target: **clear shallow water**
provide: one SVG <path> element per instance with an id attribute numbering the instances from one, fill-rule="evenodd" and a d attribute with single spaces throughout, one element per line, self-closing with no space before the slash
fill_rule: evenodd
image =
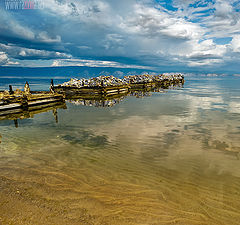
<path id="1" fill-rule="evenodd" d="M 0 147 L 0 224 L 59 224 L 122 224 L 217 224 L 240 224 L 240 126 L 240 79 L 235 77 L 225 78 L 196 78 L 192 77 L 187 79 L 183 89 L 169 90 L 165 93 L 154 93 L 149 97 L 141 98 L 129 97 L 110 108 L 89 107 L 67 103 L 67 109 L 58 109 L 58 124 L 51 112 L 39 114 L 33 118 L 19 121 L 19 127 L 15 128 L 12 121 L 0 121 L 0 134 L 2 135 Z"/>

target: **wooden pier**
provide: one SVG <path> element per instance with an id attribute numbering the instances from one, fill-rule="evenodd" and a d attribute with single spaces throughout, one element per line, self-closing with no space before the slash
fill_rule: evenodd
<path id="1" fill-rule="evenodd" d="M 0 98 L 0 112 L 4 111 L 13 110 L 28 110 L 35 107 L 41 106 L 54 104 L 60 102 L 64 102 L 63 96 L 59 94 L 32 94 L 27 96 L 25 95 L 20 96 L 18 95 L 5 95 L 4 97 Z"/>
<path id="2" fill-rule="evenodd" d="M 59 86 L 55 86 L 54 88 L 54 92 L 61 94 L 63 94 L 65 98 L 69 98 L 69 97 L 78 95 L 85 96 L 97 96 L 95 97 L 102 96 L 109 96 L 119 94 L 126 94 L 128 93 L 130 89 L 130 85 L 124 85 L 120 86 L 111 86 L 103 87 L 99 86 L 93 87 L 83 87 L 79 88 L 77 87 Z"/>
<path id="3" fill-rule="evenodd" d="M 133 90 L 158 88 L 167 89 L 172 86 L 179 86 L 184 84 L 184 78 L 181 74 L 176 77 L 172 76 L 168 77 L 166 75 L 165 77 L 157 76 L 153 79 L 146 80 L 141 82 L 134 80 L 137 76 L 130 76 L 129 80 L 123 84 L 116 85 L 112 85 L 111 82 L 104 86 L 104 82 L 92 84 L 90 85 L 81 84 L 81 81 L 76 79 L 72 79 L 68 82 L 61 85 L 54 86 L 52 80 L 52 88 L 56 93 L 63 94 L 65 99 L 75 95 L 90 96 L 90 95 L 98 97 L 100 96 L 104 97 L 105 96 L 109 96 L 119 94 L 129 94 Z"/>
<path id="4" fill-rule="evenodd" d="M 106 84 L 103 81 L 94 86 L 85 84 L 83 86 L 77 87 L 79 85 L 62 85 L 54 86 L 53 81 L 51 79 L 50 91 L 31 91 L 28 82 L 25 83 L 24 91 L 18 90 L 13 91 L 12 85 L 9 85 L 9 91 L 0 91 L 0 120 L 5 119 L 11 119 L 15 121 L 19 118 L 28 118 L 33 116 L 34 114 L 50 110 L 54 107 L 66 107 L 65 100 L 86 104 L 95 104 L 98 106 L 103 107 L 116 104 L 123 98 L 128 95 L 138 96 L 139 97 L 147 95 L 151 92 L 161 92 L 165 89 L 176 86 L 182 86 L 184 83 L 184 77 L 179 75 L 176 79 L 170 76 L 171 80 L 165 77 L 156 77 L 160 80 L 152 80 L 141 82 L 134 80 L 137 76 L 133 76 L 133 80 L 131 76 L 130 82 L 126 82 L 118 78 L 117 78 L 121 85 L 115 82 Z"/>
<path id="5" fill-rule="evenodd" d="M 31 92 L 29 86 L 30 85 L 26 82 L 24 89 L 24 91 L 19 90 L 13 91 L 11 85 L 9 85 L 9 91 L 4 91 L 0 92 L 0 120 L 4 118 L 11 118 L 13 114 L 28 114 L 32 112 L 41 110 L 49 107 L 53 107 L 60 104 L 64 104 L 65 101 L 62 94 L 54 93 L 52 91 L 46 92 Z"/>

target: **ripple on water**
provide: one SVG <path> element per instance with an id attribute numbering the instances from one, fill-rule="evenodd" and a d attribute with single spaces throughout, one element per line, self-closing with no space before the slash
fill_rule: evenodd
<path id="1" fill-rule="evenodd" d="M 21 154 L 22 159 L 15 157 L 5 165 L 1 162 L 1 196 L 3 209 L 0 222 L 10 224 L 61 224 L 197 224 L 238 224 L 240 204 L 238 200 L 240 180 L 226 172 L 219 173 L 218 167 L 209 168 L 207 160 L 196 155 L 182 157 L 175 152 L 183 150 L 191 143 L 182 141 L 171 148 L 171 152 L 166 156 L 154 161 L 144 155 L 129 151 L 125 151 L 121 146 L 106 146 L 95 151 L 89 151 L 89 146 L 69 143 L 65 143 L 61 146 L 54 144 L 37 149 L 36 154 L 31 154 L 27 151 Z M 202 152 L 201 146 L 197 146 L 195 141 L 195 148 Z M 154 151 L 147 153 L 155 155 Z M 173 150 L 177 145 L 177 150 Z M 12 208 L 14 203 L 16 207 Z"/>
<path id="2" fill-rule="evenodd" d="M 0 224 L 27 225 L 66 225 L 92 224 L 101 225 L 137 225 L 141 224 L 156 225 L 176 224 L 187 225 L 198 224 L 215 225 L 240 225 L 240 204 L 239 200 L 240 192 L 240 175 L 239 158 L 240 146 L 238 138 L 239 130 L 239 115 L 236 110 L 237 104 L 231 104 L 232 109 L 228 110 L 229 95 L 221 94 L 221 87 L 217 83 L 209 85 L 204 81 L 205 88 L 199 88 L 199 80 L 195 84 L 187 86 L 181 93 L 177 90 L 148 98 L 142 101 L 133 98 L 125 99 L 124 103 L 108 109 L 98 109 L 79 107 L 68 105 L 68 110 L 59 112 L 59 124 L 55 124 L 53 119 L 49 113 L 41 114 L 25 123 L 21 123 L 18 129 L 5 126 L 1 127 L 2 142 L 0 146 Z M 224 105 L 224 111 L 219 108 L 214 105 Z"/>

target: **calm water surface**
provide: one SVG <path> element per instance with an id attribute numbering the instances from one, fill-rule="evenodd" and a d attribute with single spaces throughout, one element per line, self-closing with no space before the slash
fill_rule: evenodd
<path id="1" fill-rule="evenodd" d="M 150 97 L 140 98 L 130 96 L 112 107 L 100 108 L 67 103 L 67 109 L 58 109 L 58 122 L 57 124 L 51 111 L 37 115 L 33 118 L 21 120 L 17 129 L 12 121 L 0 121 L 1 142 L 0 147 L 0 224 L 27 225 L 78 225 L 82 224 L 101 225 L 145 225 L 178 224 L 187 225 L 197 224 L 236 225 L 240 224 L 240 88 L 240 78 L 235 77 L 225 78 L 200 78 L 188 77 L 183 89 L 168 90 L 164 93 L 153 93 Z"/>

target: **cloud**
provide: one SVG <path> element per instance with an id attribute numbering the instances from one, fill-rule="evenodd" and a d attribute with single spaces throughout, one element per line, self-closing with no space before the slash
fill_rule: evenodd
<path id="1" fill-rule="evenodd" d="M 240 35 L 234 35 L 232 41 L 231 40 L 231 45 L 233 52 L 240 52 Z"/>
<path id="2" fill-rule="evenodd" d="M 37 36 L 37 39 L 42 42 L 49 43 L 57 43 L 61 42 L 61 37 L 58 35 L 55 36 L 57 37 L 50 37 L 48 33 L 45 31 L 40 32 Z"/>
<path id="3" fill-rule="evenodd" d="M 8 55 L 4 52 L 0 51 L 0 66 L 8 66 L 15 65 L 15 66 L 20 64 L 18 62 L 14 62 L 9 59 Z"/>
<path id="4" fill-rule="evenodd" d="M 103 24 L 107 25 L 111 24 L 111 8 L 108 2 L 109 1 L 92 0 L 94 1 L 78 0 L 79 1 L 73 0 L 72 1 L 66 0 L 67 1 L 59 0 L 49 0 L 45 2 L 45 6 L 46 14 L 54 15 L 55 16 L 56 15 L 60 17 L 62 21 L 67 20 L 84 23 L 95 23 L 99 25 Z"/>
<path id="5" fill-rule="evenodd" d="M 216 0 L 215 7 L 215 11 L 216 9 L 215 13 L 216 19 L 224 19 L 233 17 L 231 15 L 232 11 L 233 13 L 233 8 L 230 3 L 229 1 L 218 0 L 217 2 Z"/>
<path id="6" fill-rule="evenodd" d="M 76 47 L 82 50 L 86 50 L 93 49 L 91 47 L 87 46 L 78 46 Z"/>
<path id="7" fill-rule="evenodd" d="M 54 61 L 51 66 L 54 67 L 56 67 L 60 66 L 60 61 L 58 60 L 54 60 Z"/>
<path id="8" fill-rule="evenodd" d="M 151 69 L 151 68 L 146 66 L 132 65 L 122 64 L 117 62 L 111 61 L 90 60 L 72 59 L 61 59 L 59 60 L 54 60 L 54 61 L 51 66 L 53 67 L 62 66 L 79 66 L 96 67 L 106 67 L 123 68 L 128 68 L 145 69 Z"/>
<path id="9" fill-rule="evenodd" d="M 122 35 L 116 34 L 112 33 L 114 34 L 107 34 L 105 39 L 103 43 L 104 47 L 108 50 L 111 48 L 116 48 L 114 49 L 124 47 L 124 46 L 125 41 Z"/>
<path id="10" fill-rule="evenodd" d="M 31 17 L 32 21 L 30 22 L 26 21 L 26 18 L 22 17 L 25 18 L 22 21 L 18 18 L 13 15 L 15 14 L 8 13 L 8 11 L 3 9 L 0 7 L 1 20 L 0 21 L 0 37 L 4 38 L 4 40 L 11 40 L 12 43 L 14 40 L 18 40 L 29 41 L 39 43 L 57 43 L 61 42 L 61 38 L 59 35 L 51 34 L 51 35 L 46 31 L 45 30 L 41 31 L 42 30 L 37 29 L 38 26 L 28 24 L 32 22 L 36 23 L 35 19 Z M 38 25 L 39 24 L 39 20 L 37 24 Z M 21 15 L 20 13 L 19 16 Z"/>
<path id="11" fill-rule="evenodd" d="M 189 60 L 188 65 L 191 66 L 195 66 L 210 65 L 223 62 L 224 59 L 223 58 L 224 55 L 227 51 L 227 45 L 216 45 L 211 38 L 208 40 L 203 41 L 200 43 L 193 43 L 191 53 L 187 53 L 186 55 L 186 59 Z"/>
<path id="12" fill-rule="evenodd" d="M 187 40 L 198 38 L 204 33 L 203 29 L 197 24 L 192 23 L 184 20 L 185 19 L 174 17 L 166 12 L 157 9 L 144 6 L 140 5 L 136 5 L 134 14 L 129 16 L 126 21 L 122 25 L 123 29 L 127 29 L 130 32 L 150 37 L 151 38 L 155 37 L 159 37 L 159 38 L 163 37 Z"/>
<path id="13" fill-rule="evenodd" d="M 0 65 L 3 65 L 7 63 L 8 61 L 8 57 L 5 52 L 0 52 Z"/>
<path id="14" fill-rule="evenodd" d="M 14 18 L 14 16 L 13 16 L 5 10 L 0 8 L 1 19 L 0 22 L 0 30 L 1 36 L 11 36 L 25 39 L 29 40 L 34 39 L 35 35 L 33 31 L 26 26 L 23 25 Z"/>
<path id="15" fill-rule="evenodd" d="M 35 59 L 50 60 L 49 65 L 54 60 L 61 59 L 58 64 L 71 65 L 82 64 L 91 66 L 98 62 L 111 62 L 110 65 L 119 66 L 135 65 L 159 70 L 172 66 L 186 70 L 194 68 L 199 69 L 204 65 L 209 70 L 215 71 L 226 67 L 232 63 L 238 61 L 239 53 L 240 17 L 239 13 L 240 3 L 236 0 L 217 0 L 213 1 L 201 0 L 177 0 L 169 1 L 161 0 L 157 1 L 151 0 L 124 0 L 120 1 L 106 0 L 49 0 L 44 2 L 44 10 L 35 10 L 28 14 L 24 12 L 14 13 L 1 8 L 0 35 L 0 51 L 5 52 L 12 59 L 20 59 L 25 66 L 24 60 Z M 80 62 L 65 60 L 63 59 L 76 59 Z M 238 70 L 239 66 L 235 65 L 234 70 Z M 221 42 L 225 37 L 225 43 Z"/>
<path id="16" fill-rule="evenodd" d="M 240 20 L 240 16 L 238 11 L 237 10 L 233 5 L 238 1 L 234 0 L 230 1 L 224 0 L 216 0 L 215 4 L 213 5 L 213 9 L 214 9 L 213 13 L 207 17 L 203 23 L 209 30 L 209 32 L 208 36 L 211 37 L 228 37 L 233 35 L 237 33 L 239 33 Z"/>
<path id="17" fill-rule="evenodd" d="M 1 44 L 0 42 L 0 50 L 2 50 L 6 52 L 12 57 L 16 59 L 51 59 L 70 58 L 71 56 L 71 55 L 63 53 L 53 51 L 49 51 L 43 50 L 33 49 L 21 47 L 19 47 L 15 45 L 9 45 Z"/>

